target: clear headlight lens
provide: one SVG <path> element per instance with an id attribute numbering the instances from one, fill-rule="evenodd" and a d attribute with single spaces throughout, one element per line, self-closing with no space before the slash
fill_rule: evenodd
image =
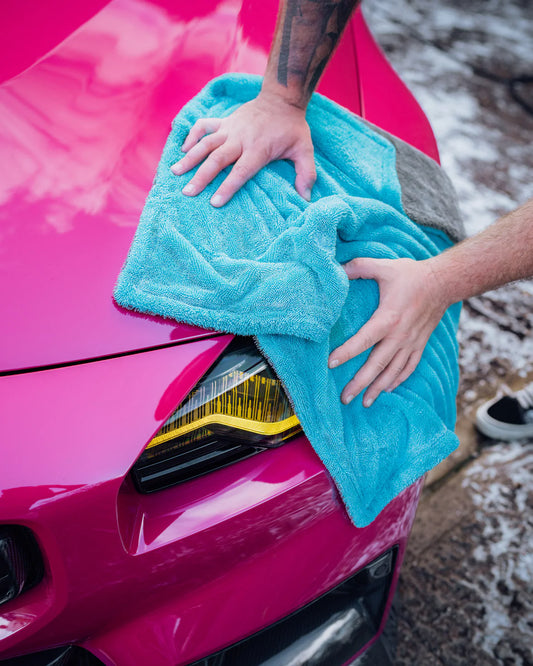
<path id="1" fill-rule="evenodd" d="M 276 375 L 250 338 L 235 338 L 221 357 L 171 415 L 149 443 L 132 470 L 139 490 L 148 492 L 192 478 L 226 465 L 270 447 L 278 446 L 302 431 L 301 426 Z"/>

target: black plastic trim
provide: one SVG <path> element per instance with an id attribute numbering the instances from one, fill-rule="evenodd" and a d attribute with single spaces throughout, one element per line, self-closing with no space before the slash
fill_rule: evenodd
<path id="1" fill-rule="evenodd" d="M 166 456 L 152 462 L 136 463 L 132 469 L 132 476 L 136 489 L 143 494 L 147 494 L 168 488 L 223 468 L 256 454 L 267 449 L 267 447 L 258 447 L 214 440 L 191 451 L 179 452 L 172 456 Z"/>
<path id="2" fill-rule="evenodd" d="M 380 626 L 388 597 L 397 559 L 397 546 L 394 546 L 331 590 L 275 623 L 244 639 L 190 664 L 189 666 L 277 666 L 286 666 L 298 657 L 300 661 L 305 654 L 305 666 L 343 666 L 375 636 Z"/>
<path id="3" fill-rule="evenodd" d="M 29 528 L 17 525 L 1 525 L 0 530 L 0 606 L 16 598 L 27 590 L 37 585 L 42 579 L 44 575 L 44 565 L 41 553 L 35 537 Z"/>

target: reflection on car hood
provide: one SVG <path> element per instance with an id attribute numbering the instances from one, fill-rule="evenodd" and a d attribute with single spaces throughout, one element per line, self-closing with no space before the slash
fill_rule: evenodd
<path id="1" fill-rule="evenodd" d="M 226 71 L 263 72 L 275 22 L 278 0 L 253 3 L 246 0 L 203 0 L 197 3 L 179 3 L 174 0 L 114 0 L 101 9 L 103 2 L 86 2 L 77 22 L 73 10 L 79 3 L 55 0 L 69 9 L 62 21 L 58 10 L 44 27 L 41 21 L 25 28 L 30 42 L 32 29 L 36 34 L 46 28 L 49 38 L 43 49 L 53 48 L 48 53 L 12 51 L 7 40 L 1 40 L 4 59 L 10 59 L 12 76 L 0 88 L 0 317 L 0 371 L 44 366 L 121 353 L 211 333 L 189 325 L 124 311 L 114 304 L 111 293 L 132 239 L 173 116 L 209 79 Z M 359 112 L 355 63 L 350 45 L 336 53 L 335 63 L 321 85 L 321 91 Z M 12 2 L 4 27 L 26 20 Z"/>

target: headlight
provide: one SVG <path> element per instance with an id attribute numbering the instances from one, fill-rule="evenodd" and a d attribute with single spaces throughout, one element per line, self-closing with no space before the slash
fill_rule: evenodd
<path id="1" fill-rule="evenodd" d="M 278 446 L 301 432 L 301 426 L 276 375 L 249 338 L 235 338 L 223 354 L 187 397 L 177 408 L 149 443 L 132 470 L 135 482 L 140 492 L 151 492 L 210 472 L 269 448 Z"/>

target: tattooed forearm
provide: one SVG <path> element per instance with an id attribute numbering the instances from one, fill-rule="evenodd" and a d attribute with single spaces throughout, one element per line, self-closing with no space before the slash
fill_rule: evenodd
<path id="1" fill-rule="evenodd" d="M 282 22 L 277 71 L 277 79 L 280 84 L 286 87 L 293 85 L 300 89 L 303 100 L 307 101 L 315 88 L 322 73 L 333 52 L 341 34 L 352 12 L 358 3 L 358 0 L 286 0 L 285 14 Z"/>

